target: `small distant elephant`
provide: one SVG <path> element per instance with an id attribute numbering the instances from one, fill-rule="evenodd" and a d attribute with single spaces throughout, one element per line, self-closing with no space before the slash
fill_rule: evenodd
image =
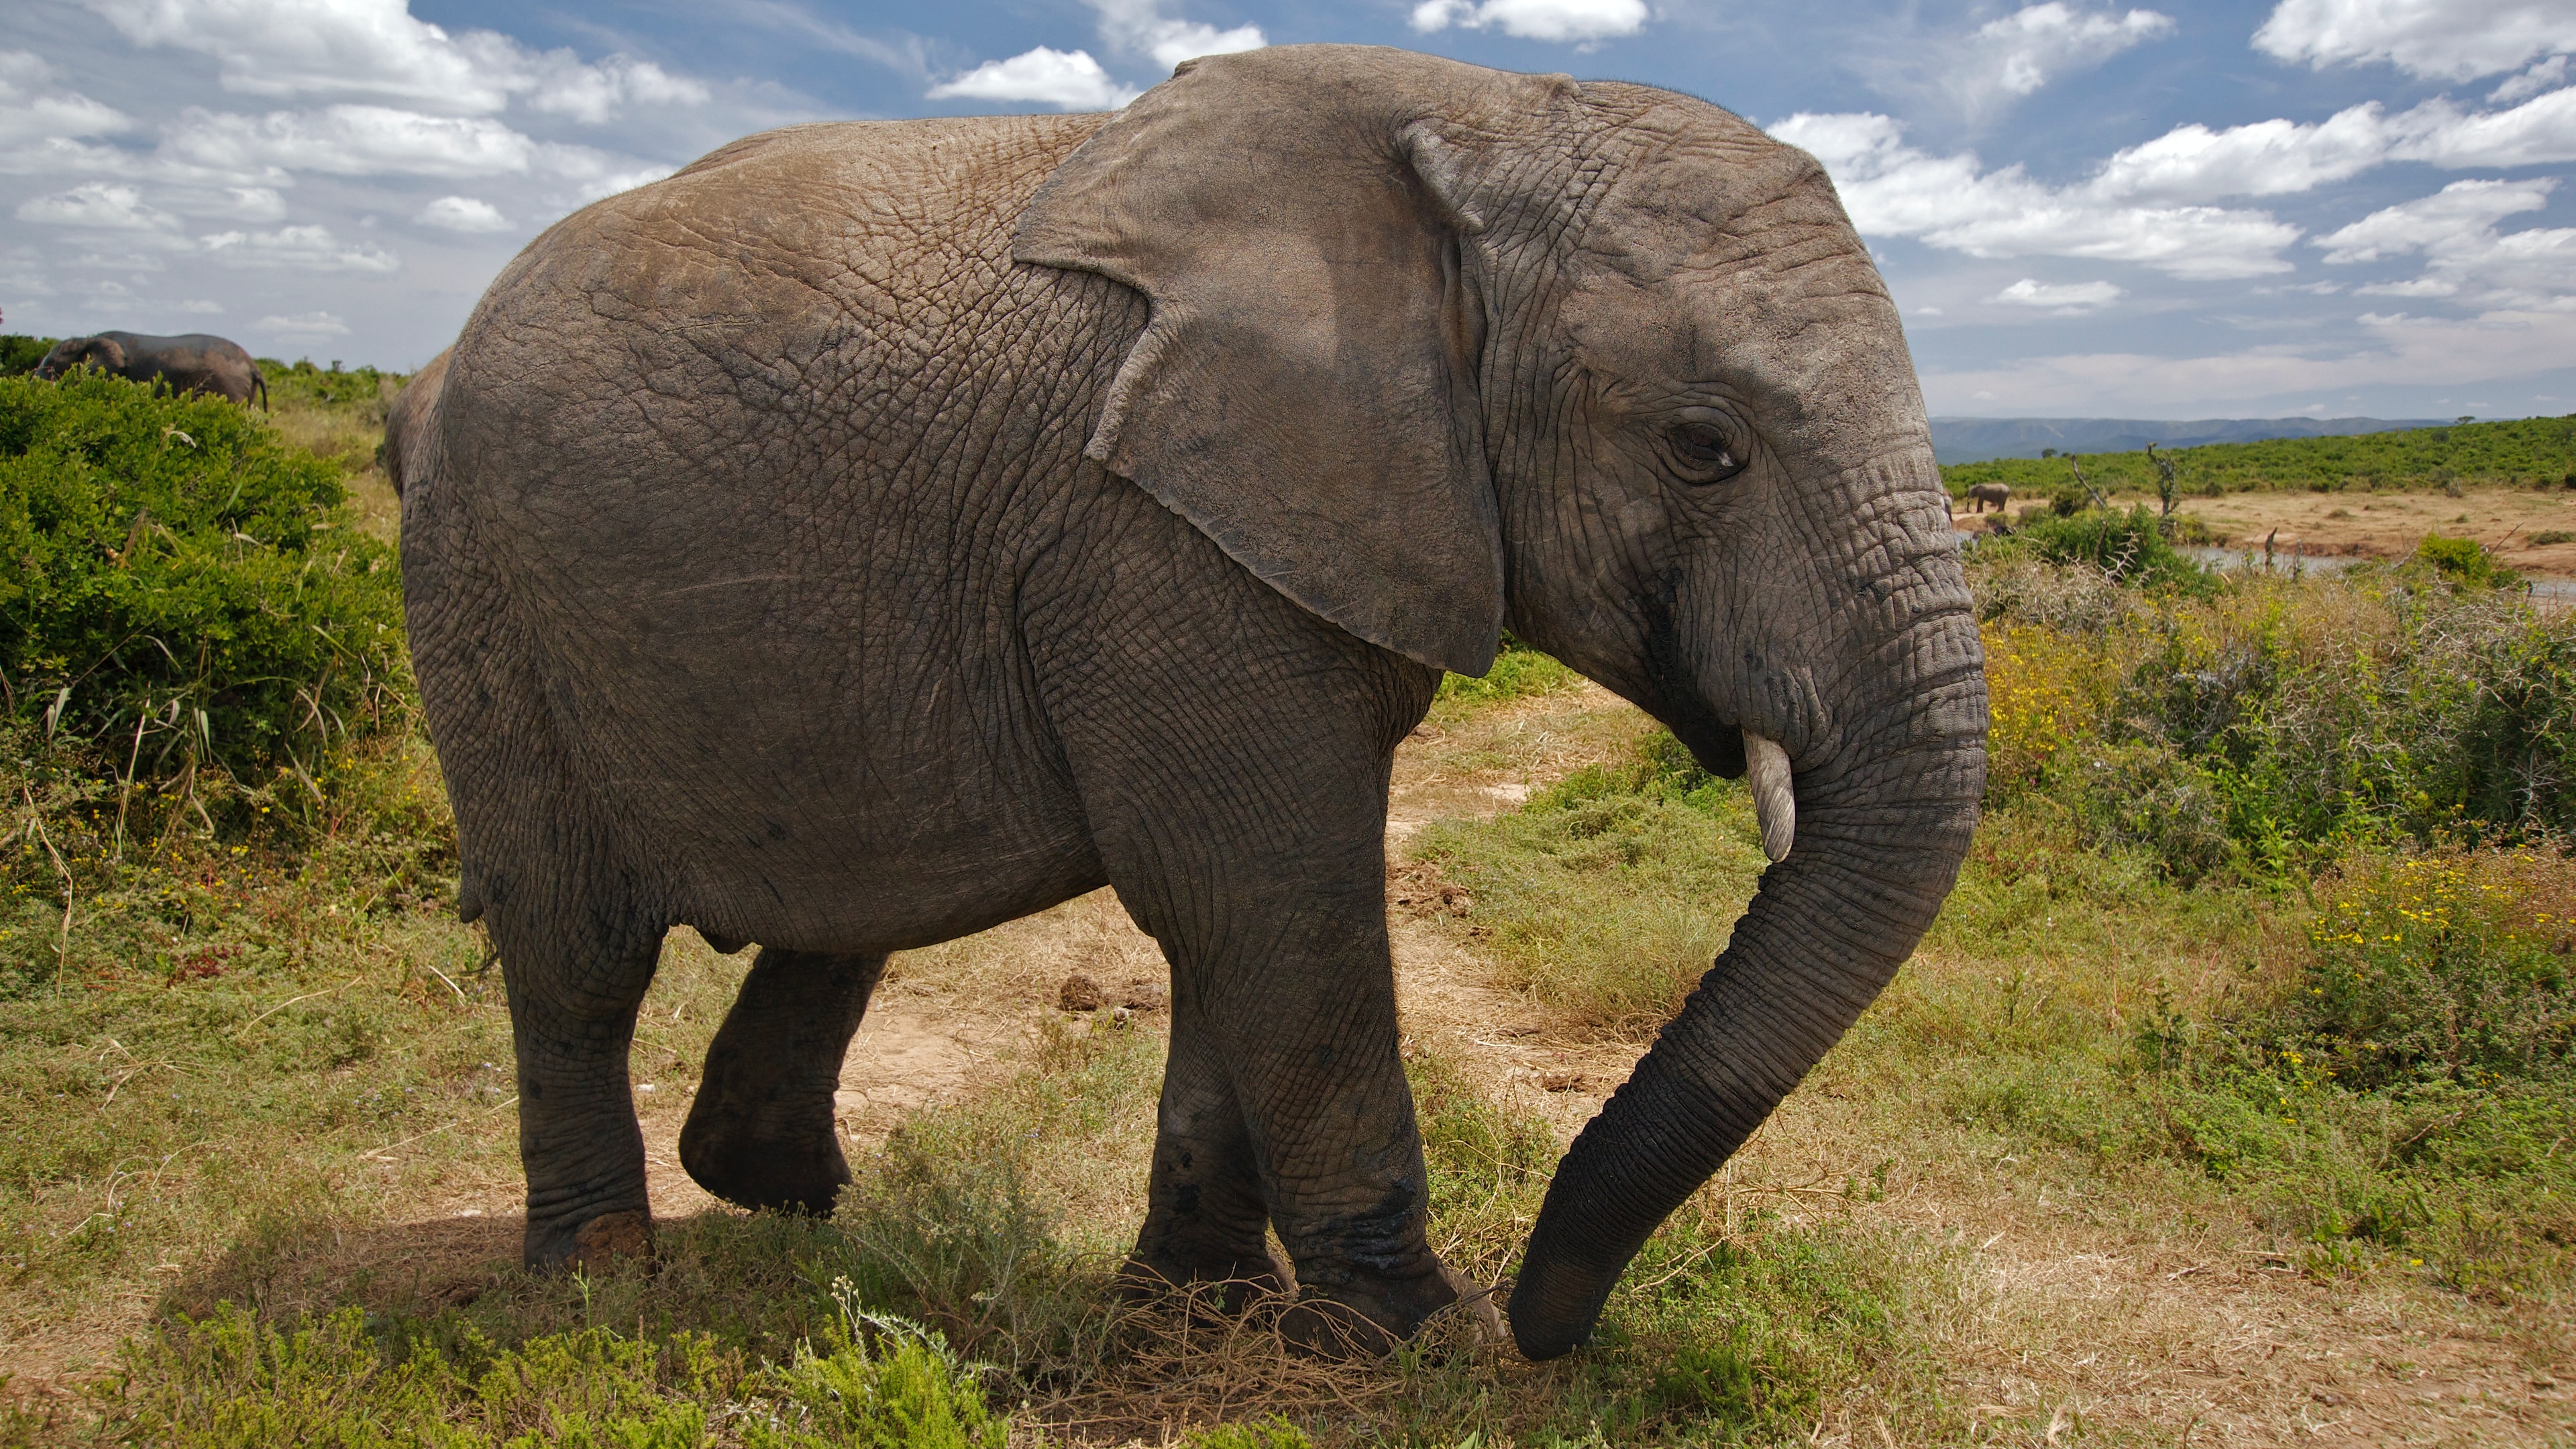
<path id="1" fill-rule="evenodd" d="M 812 124 L 752 137 L 558 222 L 499 274 L 457 340 L 420 452 L 404 443 L 403 569 L 420 692 L 458 820 L 461 912 L 492 931 L 513 1021 L 531 1265 L 644 1250 L 651 1219 L 627 1056 L 667 930 L 685 922 L 725 950 L 762 946 L 713 1044 L 676 1155 L 692 1178 L 737 1204 L 827 1210 L 850 1172 L 834 1134 L 833 1085 L 887 959 L 1111 886 L 1172 968 L 1169 1053 L 1130 1286 L 1291 1281 L 1264 1241 L 1274 1225 L 1301 1294 L 1280 1324 L 1298 1343 L 1386 1348 L 1463 1295 L 1426 1238 L 1426 1162 L 1401 1055 L 1384 886 L 1390 768 L 1449 671 L 1483 674 L 1505 628 L 1643 707 L 1715 774 L 1749 777 L 1771 866 L 1729 946 L 1556 1171 L 1512 1294 L 1511 1331 L 1534 1359 L 1584 1343 L 1629 1258 L 1804 1078 L 1906 960 L 1952 887 L 1978 814 L 1987 713 L 1978 629 L 1897 310 L 1819 163 L 1709 103 L 1638 85 L 1508 73 L 1388 49 L 1294 45 L 1194 61 L 1119 113 Z"/>
<path id="2" fill-rule="evenodd" d="M 2010 500 L 2011 491 L 2008 485 L 2001 483 L 1982 483 L 1970 487 L 1967 491 L 1967 496 L 1972 505 L 1972 513 L 1982 513 L 1986 511 L 1986 505 L 1991 504 L 1997 512 L 2004 512 Z"/>
<path id="3" fill-rule="evenodd" d="M 407 482 L 422 476 L 426 460 L 424 454 L 432 414 L 442 390 L 450 351 L 443 351 L 412 375 L 389 406 L 377 460 L 399 499 Z"/>
<path id="4" fill-rule="evenodd" d="M 234 341 L 207 334 L 160 336 L 109 331 L 58 342 L 39 363 L 35 375 L 52 381 L 87 366 L 134 381 L 165 385 L 178 394 L 197 392 L 215 395 L 246 405 L 256 396 L 264 411 L 268 406 L 264 377 L 251 356 Z"/>

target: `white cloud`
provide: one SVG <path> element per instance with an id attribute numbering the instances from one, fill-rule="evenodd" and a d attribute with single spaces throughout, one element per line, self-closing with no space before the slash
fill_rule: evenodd
<path id="1" fill-rule="evenodd" d="M 1939 157 L 1903 145 L 1901 123 L 1869 113 L 1801 114 L 1770 127 L 1777 138 L 1807 149 L 1826 165 L 1856 226 L 1865 234 L 1915 237 L 1939 247 L 1988 258 L 2052 255 L 2135 262 L 2187 279 L 2241 278 L 2292 269 L 2279 255 L 2301 232 L 2263 212 L 2199 206 L 2143 206 L 2090 194 L 2085 188 L 2055 189 L 2030 179 L 2018 165 L 1988 172 L 1971 152 Z"/>
<path id="2" fill-rule="evenodd" d="M 2376 104 L 2350 108 L 2314 125 L 2275 119 L 2215 131 L 2197 123 L 2179 126 L 2154 140 L 2118 151 L 2103 167 L 2087 190 L 2103 198 L 2141 197 L 2179 201 L 2206 201 L 2231 196 L 2262 196 L 2301 192 L 2349 177 L 2383 162 L 2389 142 Z"/>
<path id="3" fill-rule="evenodd" d="M 1235 53 L 1263 48 L 1267 40 L 1258 26 L 1249 24 L 1225 30 L 1207 24 L 1163 16 L 1159 0 L 1088 0 L 1100 17 L 1099 31 L 1103 42 L 1116 52 L 1148 55 L 1167 72 L 1187 60 L 1207 55 Z"/>
<path id="4" fill-rule="evenodd" d="M 1087 50 L 1061 51 L 1043 45 L 1007 59 L 987 62 L 926 90 L 926 99 L 964 98 L 1007 103 L 1037 103 L 1070 111 L 1120 109 L 1141 93 L 1140 88 L 1115 81 Z M 1221 30 L 1212 25 L 1164 16 L 1159 0 L 1088 0 L 1099 16 L 1099 38 L 1112 53 L 1149 56 L 1166 73 L 1191 58 L 1259 49 L 1268 43 L 1256 24 Z"/>
<path id="5" fill-rule="evenodd" d="M 928 99 L 964 98 L 1000 102 L 1029 102 L 1051 105 L 1067 111 L 1121 108 L 1141 92 L 1113 81 L 1087 51 L 1062 52 L 1041 46 L 1009 59 L 987 62 L 951 80 L 931 87 L 925 94 Z"/>
<path id="6" fill-rule="evenodd" d="M 2363 263 L 2417 253 L 2427 258 L 2424 272 L 2410 280 L 2366 285 L 2356 289 L 2363 294 L 2426 298 L 2465 298 L 2486 306 L 2576 310 L 2576 228 L 2535 228 L 2499 234 L 2497 225 L 2511 215 L 2543 209 L 2557 181 L 2547 178 L 2520 181 L 2470 180 L 2452 183 L 2437 194 L 2387 208 L 2316 240 L 2330 263 Z"/>
<path id="7" fill-rule="evenodd" d="M 343 245 L 326 226 L 317 225 L 286 226 L 274 232 L 227 231 L 200 238 L 204 251 L 226 265 L 251 268 L 289 268 L 306 271 L 336 271 L 388 273 L 399 269 L 400 257 L 364 242 Z"/>
<path id="8" fill-rule="evenodd" d="M 121 112 L 78 93 L 59 89 L 56 69 L 32 52 L 0 49 L 0 147 L 51 137 L 79 137 L 109 134 L 131 129 L 133 122 Z"/>
<path id="9" fill-rule="evenodd" d="M 2108 305 L 2125 295 L 2124 289 L 2106 281 L 2066 284 L 2048 284 L 2024 277 L 2005 288 L 1987 300 L 1997 303 L 2053 309 L 2061 315 L 2079 315 Z"/>
<path id="10" fill-rule="evenodd" d="M 628 106 L 704 105 L 711 99 L 708 88 L 696 80 L 670 75 L 652 62 L 615 55 L 595 65 L 581 63 L 569 50 L 557 50 L 537 59 L 537 80 L 527 103 L 532 110 L 568 115 L 589 124 L 602 124 L 616 117 Z"/>
<path id="11" fill-rule="evenodd" d="M 181 205 L 181 209 L 197 213 L 226 215 L 247 221 L 264 222 L 282 220 L 286 213 L 283 198 L 273 187 L 222 187 L 221 199 L 194 206 Z"/>
<path id="12" fill-rule="evenodd" d="M 419 223 L 447 230 L 470 233 L 506 231 L 512 225 L 491 203 L 475 198 L 452 195 L 435 199 L 422 208 L 414 219 Z"/>
<path id="13" fill-rule="evenodd" d="M 1908 236 L 1981 257 L 2064 255 L 2139 262 L 2179 276 L 2223 279 L 2290 269 L 2277 255 L 2301 234 L 2265 211 L 2210 206 L 2225 198 L 2303 193 L 2388 163 L 2416 161 L 2454 169 L 2576 162 L 2576 88 L 2570 86 L 2502 111 L 2469 112 L 2441 97 L 2392 116 L 2371 101 L 2312 124 L 2276 119 L 2216 130 L 2194 122 L 2115 153 L 2084 183 L 2054 188 L 2030 180 L 2018 166 L 1987 172 L 1972 152 L 1938 157 L 1903 144 L 1903 124 L 1878 113 L 1799 114 L 1771 128 L 1774 135 L 1815 153 L 1832 174 L 1856 225 L 1866 234 Z"/>
<path id="14" fill-rule="evenodd" d="M 272 112 L 260 118 L 191 108 L 166 132 L 163 149 L 173 158 L 215 172 L 256 175 L 271 168 L 342 175 L 410 175 L 459 178 L 529 173 L 540 169 L 568 173 L 596 169 L 596 153 L 538 143 L 498 121 L 486 118 L 439 116 L 378 106 L 343 104 L 304 112 Z"/>
<path id="15" fill-rule="evenodd" d="M 2569 57 L 2564 53 L 2554 55 L 2497 86 L 2488 96 L 2491 103 L 2504 104 L 2559 86 L 2567 80 Z"/>
<path id="16" fill-rule="evenodd" d="M 2457 237 L 2491 229 L 2504 218 L 2520 212 L 2543 209 L 2556 183 L 2550 179 L 2527 181 L 2471 180 L 2452 183 L 2436 195 L 2389 207 L 2312 242 L 2326 251 L 2329 263 L 2359 263 L 2436 248 Z"/>
<path id="17" fill-rule="evenodd" d="M 176 227 L 176 218 L 143 204 L 140 188 L 117 183 L 89 182 L 60 193 L 34 198 L 15 208 L 18 219 L 46 224 L 102 231 L 160 231 Z"/>
<path id="18" fill-rule="evenodd" d="M 2058 0 L 2047 0 L 1981 26 L 1967 45 L 1972 59 L 1961 78 L 1974 92 L 1993 87 L 2019 97 L 2032 94 L 2056 76 L 2073 69 L 2088 69 L 2139 43 L 2173 33 L 2172 18 L 2150 10 L 2134 9 L 2121 16 L 2078 12 Z"/>
<path id="19" fill-rule="evenodd" d="M 2305 192 L 2393 161 L 2420 161 L 2451 168 L 2548 164 L 2576 160 L 2576 88 L 2557 90 L 2507 111 L 2471 113 L 2440 97 L 2392 117 L 2376 101 L 2350 107 L 2317 124 L 2274 119 L 2215 131 L 2196 123 L 2180 126 L 2155 140 L 2115 153 L 2086 189 L 2102 198 L 2148 197 L 2192 201 Z"/>
<path id="20" fill-rule="evenodd" d="M 1588 43 L 1637 33 L 1650 15 L 1644 0 L 1481 0 L 1424 0 L 1411 13 L 1412 28 L 1425 34 L 1456 26 L 1469 29 L 1496 28 L 1511 36 L 1544 41 Z"/>
<path id="21" fill-rule="evenodd" d="M 612 119 L 628 104 L 704 104 L 710 95 L 702 83 L 670 75 L 652 63 L 618 55 L 590 65 L 567 49 L 537 53 L 494 31 L 471 30 L 456 34 L 411 16 L 407 0 L 84 0 L 91 8 L 137 45 L 178 47 L 216 58 L 221 86 L 236 93 L 275 97 L 342 94 L 378 96 L 429 109 L 466 114 L 498 113 L 516 96 L 528 95 L 532 106 L 596 124 Z"/>
<path id="22" fill-rule="evenodd" d="M 2285 61 L 2321 68 L 2331 64 L 2385 61 L 2419 77 L 2457 82 L 2516 69 L 2533 58 L 2576 50 L 2576 8 L 2561 0 L 2282 0 L 2252 39 L 2256 48 Z"/>
<path id="23" fill-rule="evenodd" d="M 184 314 L 199 315 L 222 315 L 226 309 L 219 303 L 210 300 L 192 299 L 174 303 L 174 310 Z"/>
<path id="24" fill-rule="evenodd" d="M 2389 160 L 2422 161 L 2449 168 L 2526 166 L 2576 161 L 2576 87 L 2547 93 L 2505 112 L 2465 113 L 2446 98 L 2437 98 L 2389 120 L 2392 133 Z"/>
<path id="25" fill-rule="evenodd" d="M 350 329 L 342 318 L 328 311 L 315 311 L 289 316 L 273 315 L 262 318 L 252 325 L 256 330 L 276 336 L 286 341 L 317 341 L 349 334 Z"/>

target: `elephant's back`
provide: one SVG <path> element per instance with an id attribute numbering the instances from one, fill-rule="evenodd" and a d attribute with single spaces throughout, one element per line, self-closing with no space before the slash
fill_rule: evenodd
<path id="1" fill-rule="evenodd" d="M 468 327 L 460 371 L 472 372 L 473 354 L 518 322 L 542 322 L 550 328 L 646 319 L 676 322 L 695 337 L 752 363 L 832 340 L 845 345 L 853 327 L 884 344 L 911 348 L 951 346 L 950 326 L 977 296 L 1002 284 L 1017 216 L 1042 181 L 1104 118 L 1073 115 L 814 124 L 763 133 L 728 144 L 670 177 L 595 203 L 541 235 L 495 282 Z"/>
<path id="2" fill-rule="evenodd" d="M 560 455 L 610 447 L 618 456 L 597 460 L 619 477 L 709 460 L 706 449 L 757 445 L 766 431 L 825 447 L 811 411 L 828 397 L 880 452 L 893 434 L 938 427 L 938 391 L 1004 365 L 998 354 L 1031 307 L 1061 313 L 1066 299 L 1065 274 L 1014 268 L 1008 252 L 1020 211 L 1054 167 L 1096 129 L 1102 117 L 1056 116 L 817 124 L 764 133 L 727 145 L 670 177 L 584 208 L 536 240 L 494 282 L 452 350 L 447 440 L 452 452 L 513 451 L 541 439 Z M 595 424 L 597 408 L 632 414 L 642 426 L 605 434 Z M 1056 316 L 1037 320 L 1060 330 L 1084 319 Z"/>

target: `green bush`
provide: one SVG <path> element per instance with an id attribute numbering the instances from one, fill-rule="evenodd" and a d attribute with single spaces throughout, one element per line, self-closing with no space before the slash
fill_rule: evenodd
<path id="1" fill-rule="evenodd" d="M 2470 1087 L 2504 1077 L 2539 1079 L 2560 1075 L 2576 1039 L 2576 981 L 2567 954 L 2576 925 L 2530 905 L 2528 889 L 2517 889 L 2510 863 L 2451 855 L 2392 858 L 2364 855 L 2349 861 L 2308 931 L 2315 951 L 2289 1001 L 2291 1029 L 2345 1085 L 2366 1090 L 2435 1078 Z"/>
<path id="2" fill-rule="evenodd" d="M 746 1449 L 1004 1449 L 1009 1439 L 1009 1421 L 992 1413 L 976 1380 L 976 1369 L 961 1362 L 939 1336 L 902 1321 L 861 1313 L 846 1283 L 836 1285 L 845 1317 L 828 1335 L 824 1353 L 800 1344 L 791 1362 L 764 1376 L 773 1421 L 745 1420 Z M 864 1336 L 871 1329 L 878 1343 L 872 1354 Z M 682 1441 L 690 1449 L 703 1440 Z"/>
<path id="3" fill-rule="evenodd" d="M 2483 546 L 2475 540 L 2430 534 L 2421 541 L 2414 556 L 2416 560 L 2431 565 L 2442 574 L 2461 583 L 2481 587 L 2511 586 L 2521 583 L 2519 574 L 2502 564 Z"/>
<path id="4" fill-rule="evenodd" d="M 0 336 L 0 377 L 16 376 L 32 372 L 59 339 L 12 334 Z"/>
<path id="5" fill-rule="evenodd" d="M 2037 558 L 2056 564 L 2087 564 L 2120 582 L 2206 594 L 2214 585 L 2207 571 L 2172 547 L 2152 510 L 2142 504 L 2125 513 L 2104 509 L 2054 510 L 2053 514 L 2021 525 L 2014 536 L 2014 546 Z"/>
<path id="6" fill-rule="evenodd" d="M 399 568 L 392 548 L 348 526 L 339 471 L 283 442 L 252 414 L 221 399 L 157 397 L 143 385 L 93 374 L 58 384 L 27 378 L 0 379 L 0 669 L 9 713 L 105 746 L 119 768 L 164 775 L 191 763 L 215 764 L 244 777 L 287 765 L 309 773 L 326 742 L 377 728 L 403 670 Z"/>
<path id="7" fill-rule="evenodd" d="M 2238 852 L 2228 833 L 2225 810 L 2209 774 L 2160 741 L 2085 745 L 2058 752 L 2049 767 L 2095 845 L 2143 849 L 2166 877 L 2186 887 L 2226 870 Z"/>
<path id="8" fill-rule="evenodd" d="M 1994 704 L 1992 803 L 2036 787 L 2059 795 L 2084 816 L 2095 841 L 2148 845 L 2178 879 L 2196 879 L 2210 857 L 2186 824 L 2213 797 L 2235 856 L 2266 866 L 2322 866 L 2340 841 L 2400 838 L 2512 843 L 2576 830 L 2576 617 L 2534 609 L 2512 592 L 2455 584 L 2433 567 L 2412 564 L 2302 582 L 2233 576 L 2184 592 L 2154 593 L 2108 586 L 2101 567 L 2056 570 L 1986 545 L 1974 570 L 1986 635 L 1989 694 Z M 2124 785 L 2098 789 L 2043 763 L 2067 750 L 2112 764 Z M 2153 751 L 2170 751 L 2173 778 L 2153 780 Z M 2069 528 L 2112 517 L 2096 511 L 2066 522 Z"/>

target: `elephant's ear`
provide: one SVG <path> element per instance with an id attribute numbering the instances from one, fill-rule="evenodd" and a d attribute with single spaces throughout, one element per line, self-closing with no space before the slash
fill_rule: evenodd
<path id="1" fill-rule="evenodd" d="M 1015 261 L 1102 273 L 1147 296 L 1151 319 L 1117 373 L 1087 453 L 1190 520 L 1248 569 L 1309 610 L 1367 640 L 1439 668 L 1480 675 L 1493 660 L 1505 608 L 1498 507 L 1487 475 L 1476 390 L 1483 306 L 1462 266 L 1461 231 L 1475 226 L 1443 192 L 1434 125 L 1449 106 L 1493 109 L 1497 100 L 1469 92 L 1529 80 L 1398 52 L 1318 45 L 1193 61 L 1128 107 L 1063 162 L 1030 203 L 1014 242 Z"/>
<path id="2" fill-rule="evenodd" d="M 128 356 L 122 344 L 113 338 L 100 336 L 93 339 L 89 345 L 89 357 L 99 366 L 108 372 L 121 373 L 128 365 Z"/>

